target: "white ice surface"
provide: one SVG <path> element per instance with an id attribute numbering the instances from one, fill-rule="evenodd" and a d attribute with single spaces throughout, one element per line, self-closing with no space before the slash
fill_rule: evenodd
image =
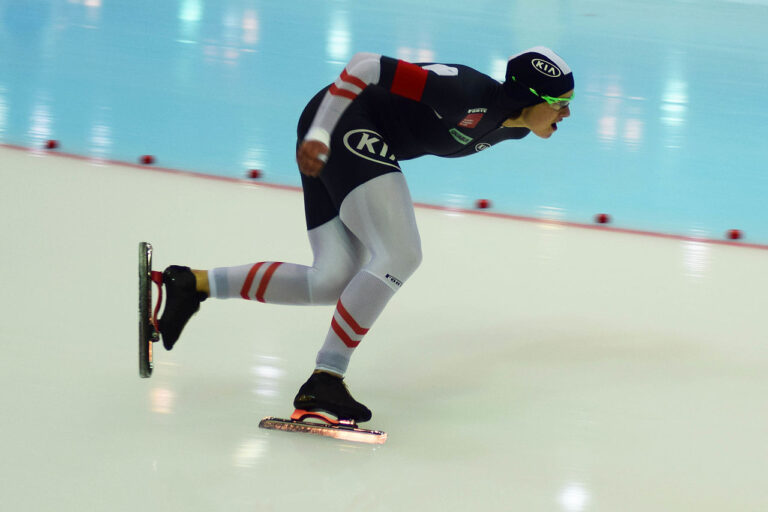
<path id="1" fill-rule="evenodd" d="M 154 377 L 138 378 L 136 342 L 136 253 L 139 240 L 155 244 L 155 269 L 178 263 L 200 268 L 268 260 L 310 262 L 301 193 L 92 163 L 1 148 L 0 226 L 2 234 L 0 400 L 2 411 L 0 487 L 4 511 L 245 511 L 322 510 L 707 511 L 758 511 L 768 506 L 768 347 L 765 330 L 768 278 L 763 251 L 417 209 L 425 256 L 423 266 L 401 290 L 355 354 L 348 377 L 351 392 L 375 411 L 369 426 L 389 432 L 387 444 L 376 447 L 258 429 L 262 416 L 290 414 L 293 395 L 310 371 L 331 317 L 331 308 L 273 306 L 237 300 L 205 302 L 173 352 L 157 349 Z"/>

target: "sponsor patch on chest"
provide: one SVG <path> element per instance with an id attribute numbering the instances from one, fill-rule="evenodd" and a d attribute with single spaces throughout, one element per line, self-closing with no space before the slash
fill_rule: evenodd
<path id="1" fill-rule="evenodd" d="M 459 127 L 468 128 L 475 128 L 481 120 L 486 112 L 487 112 L 487 108 L 477 108 L 468 110 L 467 114 L 458 124 Z"/>

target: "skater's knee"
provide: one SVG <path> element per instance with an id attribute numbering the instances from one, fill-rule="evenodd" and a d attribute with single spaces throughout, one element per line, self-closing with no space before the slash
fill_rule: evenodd
<path id="1" fill-rule="evenodd" d="M 358 269 L 337 269 L 333 270 L 327 269 L 316 269 L 316 271 L 311 273 L 309 277 L 309 291 L 312 304 L 323 305 L 332 305 L 337 302 L 342 292 Z"/>
<path id="2" fill-rule="evenodd" d="M 399 272 L 404 275 L 403 279 L 410 277 L 415 272 L 422 262 L 422 253 L 420 244 L 415 244 L 398 250 L 396 266 Z"/>
<path id="3" fill-rule="evenodd" d="M 422 260 L 422 253 L 420 244 L 413 244 L 403 247 L 399 247 L 396 251 L 383 255 L 375 256 L 371 261 L 366 270 L 375 275 L 389 284 L 394 283 L 398 289 L 418 268 Z"/>

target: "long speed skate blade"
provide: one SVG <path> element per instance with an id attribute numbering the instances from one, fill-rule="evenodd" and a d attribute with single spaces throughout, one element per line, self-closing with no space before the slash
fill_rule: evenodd
<path id="1" fill-rule="evenodd" d="M 363 429 L 356 426 L 344 424 L 332 424 L 303 421 L 270 417 L 261 420 L 259 424 L 260 428 L 290 432 L 306 433 L 348 441 L 375 444 L 382 444 L 386 442 L 388 436 L 385 432 L 373 430 Z"/>
<path id="2" fill-rule="evenodd" d="M 139 373 L 142 378 L 151 378 L 153 367 L 153 356 L 152 345 L 157 339 L 157 334 L 151 322 L 151 311 L 152 297 L 151 284 L 152 262 L 152 245 L 146 242 L 140 242 L 139 247 L 138 275 L 139 281 L 138 307 L 139 311 L 139 335 L 138 339 L 139 365 Z"/>

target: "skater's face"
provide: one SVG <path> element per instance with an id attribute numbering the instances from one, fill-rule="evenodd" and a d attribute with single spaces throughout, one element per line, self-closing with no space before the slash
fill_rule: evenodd
<path id="1" fill-rule="evenodd" d="M 542 138 L 549 138 L 557 129 L 557 123 L 570 116 L 570 106 L 566 103 L 549 103 L 545 101 L 523 109 L 522 114 L 516 119 L 510 119 L 505 122 L 503 126 L 512 127 L 524 127 L 529 129 L 536 135 Z M 574 90 L 570 90 L 559 97 L 565 99 L 572 98 Z"/>
<path id="2" fill-rule="evenodd" d="M 563 104 L 542 102 L 531 107 L 524 109 L 521 117 L 524 124 L 536 135 L 542 138 L 549 138 L 557 129 L 557 123 L 570 116 L 570 108 L 568 104 Z M 566 99 L 572 97 L 573 91 L 572 89 L 559 97 Z"/>

